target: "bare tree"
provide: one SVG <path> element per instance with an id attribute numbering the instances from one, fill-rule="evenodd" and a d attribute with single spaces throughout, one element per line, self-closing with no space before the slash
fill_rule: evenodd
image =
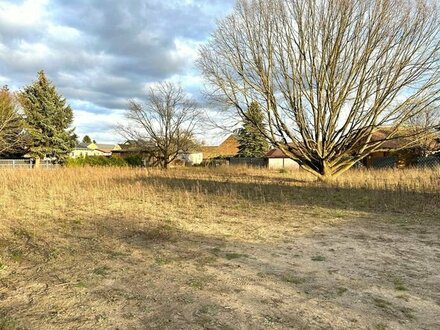
<path id="1" fill-rule="evenodd" d="M 435 0 L 238 0 L 234 12 L 219 23 L 209 42 L 201 48 L 198 63 L 208 84 L 211 99 L 224 102 L 244 116 L 247 108 L 254 101 L 260 104 L 265 114 L 265 127 L 262 132 L 270 141 L 307 170 L 323 179 L 337 176 L 374 151 L 380 151 L 384 141 L 403 135 L 403 128 L 409 120 L 439 100 L 439 74 L 440 26 L 439 11 Z M 383 140 L 372 139 L 374 132 L 385 125 L 388 133 Z"/>
<path id="2" fill-rule="evenodd" d="M 120 132 L 126 137 L 133 140 L 153 144 L 157 154 L 158 165 L 165 168 L 177 157 L 180 152 L 187 152 L 194 144 L 193 136 L 195 128 L 200 116 L 200 112 L 196 103 L 188 97 L 180 86 L 167 82 L 161 82 L 147 91 L 146 101 L 144 104 L 134 101 L 130 101 L 128 110 L 126 116 L 129 122 L 128 126 L 120 126 Z"/>
<path id="3" fill-rule="evenodd" d="M 439 140 L 440 142 L 440 108 L 436 107 L 430 107 L 425 109 L 421 112 L 409 120 L 408 127 L 419 137 L 418 142 L 415 146 L 420 152 L 421 156 L 429 156 L 433 152 L 438 151 L 436 150 Z"/>
<path id="4" fill-rule="evenodd" d="M 20 141 L 21 143 L 23 139 L 22 130 L 23 132 L 22 123 L 22 119 L 18 111 L 18 107 L 13 95 L 5 85 L 0 91 L 0 154 L 11 152 L 20 146 Z"/>

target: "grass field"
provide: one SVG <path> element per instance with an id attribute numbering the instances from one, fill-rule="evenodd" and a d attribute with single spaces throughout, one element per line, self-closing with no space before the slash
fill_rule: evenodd
<path id="1" fill-rule="evenodd" d="M 247 169 L 173 169 L 168 171 L 97 168 L 70 168 L 51 170 L 0 170 L 0 329 L 203 329 L 319 329 L 436 329 L 440 326 L 440 170 L 352 171 L 338 181 L 324 184 L 301 172 L 284 173 Z"/>

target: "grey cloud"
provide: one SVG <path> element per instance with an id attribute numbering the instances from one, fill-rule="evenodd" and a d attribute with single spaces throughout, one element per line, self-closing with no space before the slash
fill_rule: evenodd
<path id="1" fill-rule="evenodd" d="M 179 53 L 176 47 L 176 40 L 195 42 L 203 42 L 214 28 L 215 20 L 225 15 L 233 5 L 233 1 L 207 0 L 180 1 L 140 0 L 119 1 L 103 0 L 52 0 L 47 6 L 44 18 L 33 26 L 0 22 L 0 75 L 10 79 L 12 86 L 22 86 L 29 83 L 34 79 L 38 70 L 44 69 L 67 99 L 79 100 L 88 104 L 87 112 L 104 113 L 113 109 L 124 109 L 129 98 L 142 98 L 145 83 L 153 82 L 179 75 L 196 75 L 193 64 L 186 54 Z M 199 93 L 197 86 L 190 86 L 190 91 L 193 95 Z M 18 1 L 8 1 L 8 3 L 23 3 Z"/>

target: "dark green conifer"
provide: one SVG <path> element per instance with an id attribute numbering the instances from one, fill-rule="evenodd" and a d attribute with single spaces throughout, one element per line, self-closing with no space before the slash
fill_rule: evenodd
<path id="1" fill-rule="evenodd" d="M 76 135 L 71 127 L 73 120 L 73 112 L 70 106 L 66 104 L 66 99 L 59 94 L 52 82 L 46 78 L 44 71 L 38 72 L 38 79 L 18 94 L 24 113 L 27 132 L 31 140 L 30 154 L 39 158 L 50 157 L 62 162 L 66 158 L 70 150 L 74 147 Z"/>
<path id="2" fill-rule="evenodd" d="M 269 146 L 267 141 L 262 132 L 264 129 L 264 117 L 259 105 L 255 102 L 252 102 L 247 111 L 243 120 L 243 127 L 239 129 L 237 135 L 239 144 L 239 148 L 238 157 L 261 157 L 265 155 L 268 150 Z"/>

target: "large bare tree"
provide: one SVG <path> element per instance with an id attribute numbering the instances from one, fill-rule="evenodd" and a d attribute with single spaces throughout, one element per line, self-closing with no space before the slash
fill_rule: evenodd
<path id="1" fill-rule="evenodd" d="M 148 89 L 145 104 L 134 101 L 130 101 L 126 115 L 129 124 L 120 126 L 120 130 L 121 134 L 130 139 L 137 141 L 137 143 L 153 144 L 156 155 L 158 165 L 165 168 L 177 157 L 180 152 L 187 152 L 194 144 L 193 138 L 195 127 L 200 117 L 200 111 L 195 101 L 188 97 L 180 86 L 169 82 L 162 82 Z"/>
<path id="2" fill-rule="evenodd" d="M 323 179 L 334 177 L 341 174 L 372 152 L 379 151 L 384 141 L 405 135 L 404 127 L 410 119 L 432 106 L 439 100 L 439 39 L 440 23 L 438 7 L 435 0 L 238 0 L 234 12 L 220 21 L 209 42 L 201 48 L 198 63 L 209 86 L 208 92 L 213 99 L 227 104 L 244 116 L 251 102 L 259 102 L 265 114 L 265 136 L 305 169 Z M 388 130 L 385 138 L 378 140 L 373 138 L 375 131 L 384 127 Z"/>
<path id="3" fill-rule="evenodd" d="M 4 153 L 11 152 L 15 150 L 20 147 L 20 144 L 23 140 L 23 130 L 22 119 L 18 111 L 18 106 L 13 94 L 9 90 L 6 86 L 0 89 L 0 155 Z"/>

